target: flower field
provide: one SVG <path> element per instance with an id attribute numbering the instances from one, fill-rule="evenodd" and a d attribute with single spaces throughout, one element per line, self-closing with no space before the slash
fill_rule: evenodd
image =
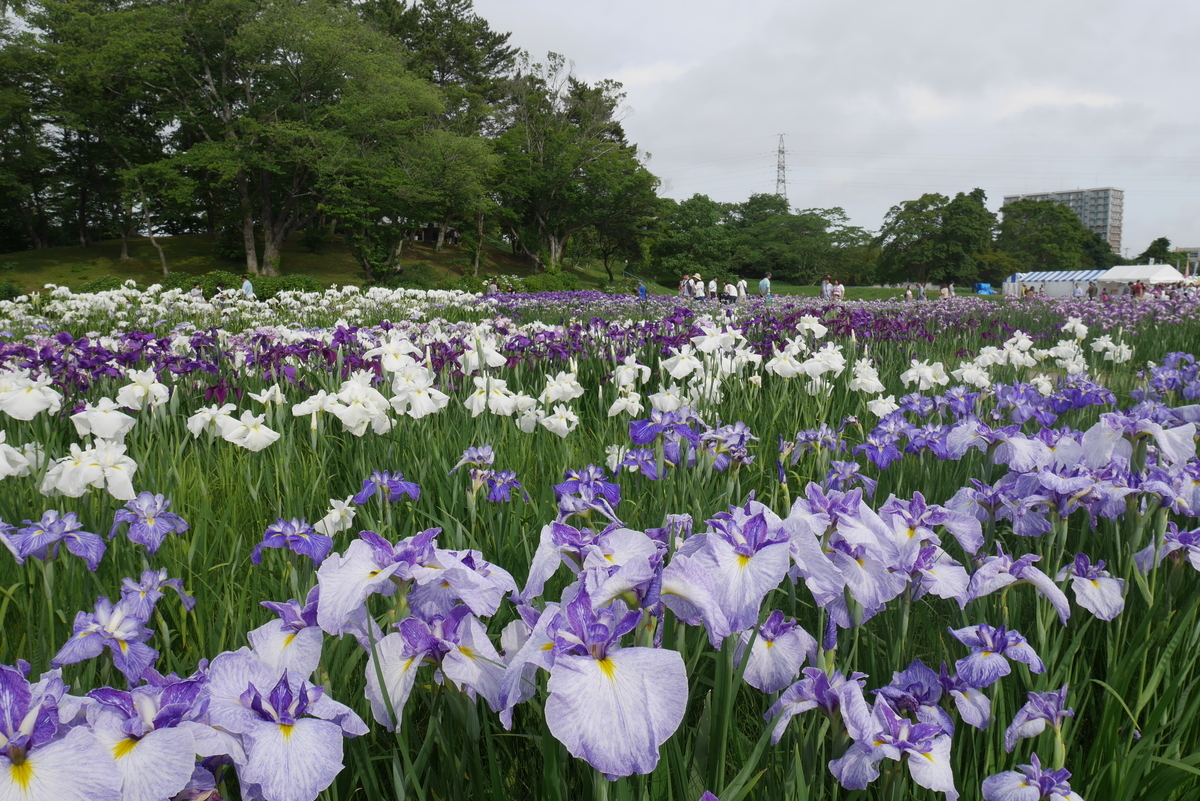
<path id="1" fill-rule="evenodd" d="M 859 303 L 777 298 L 728 306 L 580 293 L 495 296 L 379 289 L 204 300 L 156 287 L 83 295 L 53 288 L 0 306 L 0 540 L 0 799 L 646 799 L 984 799 L 988 801 L 1188 799 L 1200 792 L 1200 602 L 1199 305 L 1195 301 Z"/>

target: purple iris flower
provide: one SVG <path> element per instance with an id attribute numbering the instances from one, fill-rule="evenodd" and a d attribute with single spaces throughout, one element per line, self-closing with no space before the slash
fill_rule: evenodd
<path id="1" fill-rule="evenodd" d="M 1020 632 L 1002 627 L 994 628 L 986 624 L 948 630 L 956 639 L 971 648 L 971 654 L 957 661 L 955 666 L 958 676 L 969 685 L 982 689 L 1011 672 L 1009 659 L 1025 663 L 1033 673 L 1045 673 L 1045 665 Z"/>
<path id="2" fill-rule="evenodd" d="M 804 677 L 788 687 L 763 717 L 768 721 L 775 719 L 771 742 L 776 745 L 782 737 L 791 718 L 816 708 L 833 721 L 838 716 L 846 693 L 857 693 L 860 697 L 867 676 L 863 673 L 854 672 L 848 679 L 839 670 L 829 674 L 818 668 L 810 667 L 803 670 Z"/>
<path id="3" fill-rule="evenodd" d="M 899 405 L 905 411 L 913 413 L 923 418 L 932 414 L 935 408 L 935 403 L 933 399 L 917 393 L 912 393 L 902 396 L 899 400 Z"/>
<path id="4" fill-rule="evenodd" d="M 857 484 L 861 484 L 868 500 L 873 497 L 877 484 L 875 480 L 868 477 L 861 472 L 861 466 L 856 462 L 848 462 L 832 460 L 830 464 L 830 469 L 822 485 L 826 491 L 837 491 L 844 492 L 853 488 Z M 781 480 L 780 483 L 787 483 Z"/>
<path id="5" fill-rule="evenodd" d="M 240 735 L 244 748 L 244 760 L 235 759 L 240 784 L 252 787 L 251 794 L 279 801 L 312 801 L 330 784 L 342 768 L 343 737 L 365 734 L 368 728 L 352 710 L 326 696 L 322 688 L 274 670 L 244 649 L 238 652 L 224 653 L 214 659 L 209 672 L 210 702 L 207 716 L 212 725 L 230 733 Z"/>
<path id="6" fill-rule="evenodd" d="M 310 676 L 319 663 L 323 641 L 323 633 L 317 624 L 317 609 L 320 592 L 317 585 L 310 590 L 303 605 L 293 599 L 283 603 L 265 601 L 260 604 L 275 613 L 279 618 L 249 632 L 247 636 L 256 654 L 271 667 L 281 671 L 287 671 L 297 676 Z"/>
<path id="7" fill-rule="evenodd" d="M 986 729 L 991 721 L 991 701 L 977 688 L 964 681 L 956 675 L 952 676 L 948 673 L 947 665 L 944 661 L 940 668 L 938 679 L 943 689 L 954 701 L 957 709 L 964 722 L 979 729 Z"/>
<path id="8" fill-rule="evenodd" d="M 1066 708 L 1067 685 L 1064 685 L 1060 690 L 1045 692 L 1029 692 L 1026 704 L 1019 710 L 1005 733 L 1005 750 L 1011 753 L 1019 740 L 1036 736 L 1044 731 L 1048 722 L 1055 731 L 1060 731 L 1066 717 L 1074 717 L 1074 711 Z"/>
<path id="9" fill-rule="evenodd" d="M 1004 553 L 997 542 L 997 555 L 985 558 L 982 564 L 971 577 L 967 595 L 968 601 L 972 601 L 1008 586 L 1020 583 L 1032 584 L 1039 594 L 1046 598 L 1057 611 L 1061 622 L 1065 624 L 1070 615 L 1069 603 L 1065 595 L 1048 575 L 1032 565 L 1042 558 L 1034 554 L 1027 554 L 1016 560 Z"/>
<path id="10" fill-rule="evenodd" d="M 199 674 L 188 679 L 156 677 L 156 681 L 135 688 L 128 692 L 105 688 L 92 691 L 88 696 L 96 702 L 89 716 L 89 725 L 99 742 L 113 754 L 121 781 L 123 799 L 171 798 L 184 789 L 193 776 L 196 754 L 234 753 L 241 756 L 241 748 L 232 738 L 196 721 L 208 704 L 204 689 L 206 679 Z"/>
<path id="11" fill-rule="evenodd" d="M 639 449 L 632 449 L 628 451 L 619 466 L 640 473 L 653 481 L 659 479 L 657 457 L 653 450 L 641 448 Z"/>
<path id="12" fill-rule="evenodd" d="M 254 547 L 251 556 L 252 563 L 257 565 L 261 562 L 263 548 L 282 548 L 312 558 L 314 563 L 318 565 L 323 561 L 332 549 L 333 541 L 331 537 L 318 533 L 302 518 L 286 521 L 281 518 L 265 530 L 263 541 Z"/>
<path id="13" fill-rule="evenodd" d="M 758 441 L 758 437 L 753 436 L 749 427 L 742 420 L 738 422 L 707 431 L 700 436 L 700 441 L 714 456 L 713 468 L 719 472 L 723 472 L 732 464 L 749 464 L 753 462 L 754 457 L 747 454 L 751 442 Z"/>
<path id="14" fill-rule="evenodd" d="M 620 501 L 620 486 L 607 480 L 605 471 L 595 465 L 590 465 L 580 470 L 569 469 L 565 471 L 565 478 L 563 482 L 553 487 L 557 499 L 567 495 L 576 495 L 594 497 L 603 497 L 609 505 L 615 507 Z"/>
<path id="15" fill-rule="evenodd" d="M 134 615 L 148 621 L 152 614 L 156 603 L 164 596 L 163 588 L 173 589 L 179 596 L 185 611 L 191 611 L 195 605 L 195 598 L 184 592 L 182 578 L 169 578 L 166 568 L 159 570 L 144 570 L 138 582 L 130 578 L 122 579 L 121 600 L 126 603 Z"/>
<path id="16" fill-rule="evenodd" d="M 412 584 L 414 568 L 433 563 L 436 549 L 436 538 L 442 529 L 432 528 L 394 544 L 371 531 L 361 531 L 358 539 L 351 543 L 344 555 L 334 554 L 322 564 L 318 571 L 320 590 L 318 605 L 318 623 L 324 632 L 337 636 L 356 627 L 355 622 L 370 595 L 380 593 L 390 596 L 396 592 L 398 586 Z"/>
<path id="17" fill-rule="evenodd" d="M 939 704 L 943 690 L 938 674 L 917 658 L 903 671 L 893 673 L 892 681 L 889 685 L 873 691 L 874 694 L 887 700 L 890 707 L 898 713 L 915 715 L 920 722 L 935 724 L 948 734 L 954 735 L 954 724 L 948 713 Z"/>
<path id="18" fill-rule="evenodd" d="M 815 662 L 818 648 L 816 640 L 792 619 L 786 619 L 781 610 L 774 610 L 758 630 L 750 649 L 750 653 L 743 676 L 747 683 L 765 693 L 779 692 L 790 686 L 806 659 Z M 745 654 L 745 648 L 750 639 L 750 631 L 743 632 L 735 658 L 739 665 Z"/>
<path id="19" fill-rule="evenodd" d="M 857 454 L 864 454 L 880 470 L 886 469 L 889 465 L 902 458 L 902 454 L 896 446 L 896 440 L 885 434 L 873 432 L 866 437 L 863 444 L 854 447 L 853 452 Z"/>
<path id="20" fill-rule="evenodd" d="M 951 533 L 968 554 L 975 554 L 984 542 L 980 523 L 977 519 L 935 504 L 927 504 L 921 492 L 915 492 L 911 501 L 903 501 L 893 496 L 880 508 L 880 516 L 891 516 L 892 527 L 901 541 L 901 551 L 905 550 L 905 543 L 918 543 L 929 541 L 941 545 L 932 530 L 932 526 L 941 526 Z"/>
<path id="21" fill-rule="evenodd" d="M 127 536 L 131 541 L 145 546 L 150 554 L 155 554 L 169 533 L 181 534 L 189 530 L 189 524 L 178 515 L 167 511 L 171 504 L 162 494 L 156 495 L 149 492 L 141 492 L 136 498 L 126 503 L 125 507 L 116 512 L 113 525 L 109 533 L 109 539 L 115 536 L 121 523 L 128 523 Z"/>
<path id="22" fill-rule="evenodd" d="M 1071 775 L 1067 769 L 1052 771 L 1043 769 L 1038 757 L 1035 752 L 1031 757 L 1031 765 L 1019 765 L 1015 771 L 1006 771 L 987 777 L 982 784 L 982 794 L 984 801 L 1083 801 L 1082 797 L 1072 791 L 1068 781 Z"/>
<path id="23" fill-rule="evenodd" d="M 122 798 L 120 776 L 115 769 L 113 754 L 101 744 L 86 726 L 75 726 L 59 736 L 60 727 L 58 706 L 66 689 L 56 671 L 43 675 L 42 680 L 31 686 L 25 676 L 29 665 L 20 662 L 17 668 L 0 665 L 0 773 L 6 795 L 15 798 L 70 798 L 100 801 L 117 801 Z"/>
<path id="24" fill-rule="evenodd" d="M 629 422 L 629 433 L 631 441 L 637 445 L 648 445 L 657 440 L 660 435 L 669 432 L 686 439 L 694 445 L 698 443 L 699 434 L 688 424 L 694 421 L 699 423 L 699 419 L 687 406 L 673 412 L 666 412 L 655 409 L 651 410 L 649 419 Z"/>
<path id="25" fill-rule="evenodd" d="M 574 756 L 583 759 L 609 778 L 652 772 L 658 763 L 660 746 L 673 735 L 683 720 L 688 692 L 686 670 L 680 654 L 674 651 L 641 647 L 621 648 L 620 639 L 636 627 L 641 615 L 618 602 L 595 611 L 586 590 L 581 590 L 565 610 L 555 635 L 545 711 L 548 729 Z"/>
<path id="26" fill-rule="evenodd" d="M 710 640 L 716 648 L 724 637 L 751 627 L 757 622 L 761 604 L 766 595 L 781 583 L 790 565 L 789 539 L 782 520 L 761 503 L 750 499 L 744 507 L 733 507 L 708 522 L 710 531 L 687 538 L 663 573 L 663 602 L 683 621 L 693 623 L 702 619 L 708 629 Z"/>
<path id="27" fill-rule="evenodd" d="M 491 467 L 494 463 L 495 458 L 493 450 L 491 446 L 486 444 L 479 446 L 473 446 L 466 449 L 459 460 L 453 468 L 449 471 L 449 475 L 454 474 L 457 470 L 465 465 L 471 465 L 477 467 Z"/>
<path id="28" fill-rule="evenodd" d="M 405 481 L 403 475 L 399 473 L 392 474 L 386 471 L 374 471 L 368 479 L 364 479 L 362 488 L 352 499 L 355 504 L 361 505 L 378 492 L 386 490 L 386 500 L 390 503 L 398 502 L 402 497 L 406 495 L 415 500 L 420 497 L 420 488 L 416 483 Z"/>
<path id="29" fill-rule="evenodd" d="M 1160 564 L 1164 558 L 1172 557 L 1178 560 L 1186 558 L 1193 568 L 1200 570 L 1200 528 L 1182 532 L 1174 521 L 1170 521 L 1165 532 L 1162 544 L 1156 549 L 1153 544 L 1135 554 L 1134 559 L 1140 571 L 1146 573 Z"/>
<path id="30" fill-rule="evenodd" d="M 448 615 L 428 618 L 410 617 L 395 625 L 398 631 L 383 638 L 376 643 L 366 669 L 367 693 L 376 720 L 390 729 L 396 728 L 415 682 L 417 670 L 426 663 L 436 667 L 435 680 L 461 688 L 471 699 L 481 695 L 495 712 L 501 709 L 501 685 L 505 670 L 502 658 L 488 639 L 483 623 L 464 604 L 453 608 Z M 382 687 L 387 687 L 388 699 L 384 698 Z"/>
<path id="31" fill-rule="evenodd" d="M 50 662 L 54 668 L 98 657 L 106 646 L 111 652 L 114 665 L 126 678 L 130 686 L 135 685 L 158 657 L 158 652 L 144 643 L 154 634 L 145 627 L 146 620 L 136 615 L 133 602 L 122 600 L 115 605 L 102 596 L 97 602 L 93 613 L 78 612 L 74 622 L 72 636 Z"/>
<path id="32" fill-rule="evenodd" d="M 620 486 L 607 480 L 604 470 L 592 464 L 581 470 L 567 469 L 565 476 L 565 481 L 553 487 L 559 507 L 558 518 L 560 522 L 574 515 L 589 516 L 593 512 L 598 512 L 614 523 L 619 523 L 615 510 L 616 505 L 620 503 Z"/>
<path id="33" fill-rule="evenodd" d="M 508 502 L 511 498 L 511 492 L 515 489 L 519 489 L 526 502 L 530 501 L 529 496 L 516 476 L 515 471 L 495 471 L 485 479 L 488 487 L 487 500 L 493 502 Z"/>
<path id="34" fill-rule="evenodd" d="M 948 801 L 957 799 L 950 759 L 951 736 L 938 724 L 915 722 L 896 713 L 884 698 L 877 698 L 873 708 L 868 708 L 861 694 L 843 693 L 843 714 L 848 730 L 854 741 L 842 757 L 829 763 L 831 772 L 846 789 L 864 789 L 880 775 L 878 764 L 885 758 L 900 761 L 906 756 L 912 778 L 919 785 L 945 794 Z"/>
<path id="35" fill-rule="evenodd" d="M 1102 620 L 1111 620 L 1123 611 L 1125 602 L 1123 595 L 1124 580 L 1113 576 L 1102 568 L 1107 564 L 1101 559 L 1093 564 L 1088 556 L 1079 552 L 1073 562 L 1062 569 L 1055 578 L 1060 581 L 1069 576 L 1077 603 Z"/>
<path id="36" fill-rule="evenodd" d="M 33 557 L 43 561 L 55 558 L 60 544 L 64 544 L 69 552 L 85 560 L 90 571 L 95 572 L 106 551 L 106 546 L 102 538 L 95 534 L 82 530 L 82 525 L 73 511 L 62 515 L 54 509 L 45 512 L 39 522 L 24 521 L 25 526 L 7 535 L 7 540 L 12 543 L 18 562 L 23 565 L 26 558 Z"/>

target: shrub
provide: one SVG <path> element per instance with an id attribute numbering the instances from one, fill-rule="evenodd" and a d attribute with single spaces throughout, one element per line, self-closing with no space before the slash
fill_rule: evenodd
<path id="1" fill-rule="evenodd" d="M 13 300 L 22 295 L 27 294 L 21 286 L 10 280 L 9 279 L 0 280 L 0 300 Z"/>
<path id="2" fill-rule="evenodd" d="M 123 279 L 115 276 L 105 275 L 96 278 L 86 282 L 79 286 L 77 291 L 81 293 L 96 293 L 115 290 L 122 288 L 126 279 Z"/>
<path id="3" fill-rule="evenodd" d="M 216 292 L 218 284 L 225 289 L 236 289 L 242 283 L 242 277 L 231 272 L 218 270 L 209 272 L 197 279 L 200 284 L 205 296 L 211 298 Z M 192 283 L 197 283 L 196 279 Z"/>

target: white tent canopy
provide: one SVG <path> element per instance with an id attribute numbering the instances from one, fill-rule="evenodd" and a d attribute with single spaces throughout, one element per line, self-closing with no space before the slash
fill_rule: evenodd
<path id="1" fill-rule="evenodd" d="M 1008 296 L 1021 296 L 1023 286 L 1031 286 L 1037 291 L 1051 297 L 1070 297 L 1077 282 L 1084 290 L 1089 282 L 1099 280 L 1105 270 L 1074 270 L 1072 271 L 1041 271 L 1012 274 L 1003 284 L 1003 295 Z"/>
<path id="2" fill-rule="evenodd" d="M 1100 284 L 1127 284 L 1134 283 L 1140 280 L 1143 284 L 1153 285 L 1186 282 L 1186 277 L 1174 267 L 1168 264 L 1149 264 L 1147 265 L 1126 265 L 1116 266 L 1105 272 L 1096 279 Z"/>

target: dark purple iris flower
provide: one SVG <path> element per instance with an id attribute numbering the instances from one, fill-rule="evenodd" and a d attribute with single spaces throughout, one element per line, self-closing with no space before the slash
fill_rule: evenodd
<path id="1" fill-rule="evenodd" d="M 352 499 L 355 504 L 361 505 L 378 492 L 386 490 L 386 500 L 390 503 L 398 502 L 402 497 L 406 495 L 415 500 L 420 497 L 420 487 L 414 482 L 405 481 L 403 475 L 399 473 L 393 474 L 387 471 L 374 471 L 368 479 L 364 479 L 362 488 Z"/>
<path id="2" fill-rule="evenodd" d="M 263 548 L 283 548 L 312 558 L 315 564 L 320 564 L 332 549 L 333 541 L 331 537 L 317 533 L 303 518 L 286 521 L 281 518 L 265 530 L 263 541 L 252 550 L 251 561 L 256 565 L 261 562 Z"/>

